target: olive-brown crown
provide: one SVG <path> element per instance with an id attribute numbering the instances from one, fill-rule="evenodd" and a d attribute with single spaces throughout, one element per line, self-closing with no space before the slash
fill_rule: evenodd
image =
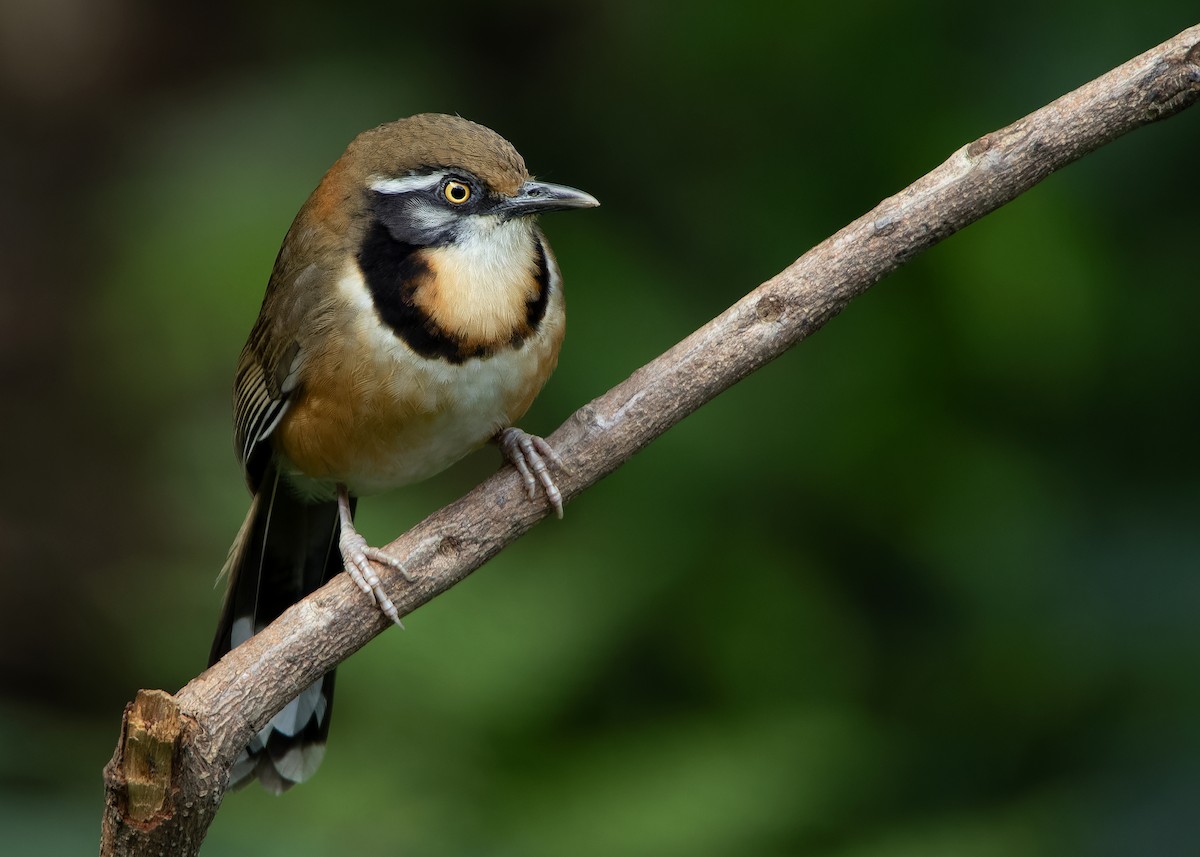
<path id="1" fill-rule="evenodd" d="M 491 129 L 457 116 L 425 113 L 387 123 L 361 133 L 348 146 L 345 157 L 356 164 L 360 180 L 403 176 L 417 170 L 457 168 L 469 171 L 487 184 L 494 191 L 507 195 L 512 195 L 529 176 L 524 160 L 510 143 Z"/>

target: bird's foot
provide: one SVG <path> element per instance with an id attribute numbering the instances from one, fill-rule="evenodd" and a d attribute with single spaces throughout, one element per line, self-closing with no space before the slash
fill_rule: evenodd
<path id="1" fill-rule="evenodd" d="M 339 492 L 340 532 L 339 547 L 345 570 L 358 587 L 366 594 L 372 596 L 382 612 L 397 625 L 403 628 L 397 609 L 383 588 L 382 583 L 372 565 L 372 561 L 394 569 L 409 583 L 413 580 L 402 560 L 380 549 L 370 546 L 355 528 L 349 513 L 348 497 L 343 490 Z"/>
<path id="2" fill-rule="evenodd" d="M 514 466 L 524 481 L 530 500 L 536 499 L 539 483 L 559 519 L 563 518 L 563 500 L 547 462 L 564 473 L 570 473 L 569 469 L 551 445 L 539 436 L 531 435 L 516 427 L 510 427 L 500 432 L 496 437 L 496 441 L 504 455 Z"/>

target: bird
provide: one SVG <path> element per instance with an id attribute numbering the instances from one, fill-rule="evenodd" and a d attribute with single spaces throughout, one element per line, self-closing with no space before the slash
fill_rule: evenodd
<path id="1" fill-rule="evenodd" d="M 566 324 L 561 272 L 536 217 L 547 212 L 598 206 L 596 198 L 579 189 L 533 179 L 517 149 L 495 131 L 458 116 L 423 113 L 381 125 L 357 135 L 304 203 L 281 244 L 258 316 L 238 361 L 233 394 L 235 448 L 253 499 L 221 573 L 229 579 L 210 655 L 210 666 L 279 616 L 285 609 L 344 570 L 393 622 L 400 618 L 371 563 L 406 572 L 403 559 L 369 545 L 353 526 L 358 498 L 428 479 L 491 440 L 517 469 L 532 501 L 539 495 L 562 517 L 562 497 L 553 473 L 565 467 L 550 443 L 515 427 L 556 366 Z M 231 789 L 255 780 L 277 794 L 311 777 L 323 759 L 332 709 L 333 671 L 309 686 L 255 734 L 230 771 Z"/>

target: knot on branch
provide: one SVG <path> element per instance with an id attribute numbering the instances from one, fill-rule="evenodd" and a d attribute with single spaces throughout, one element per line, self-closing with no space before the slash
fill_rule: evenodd
<path id="1" fill-rule="evenodd" d="M 1151 122 L 1171 116 L 1200 99 L 1200 42 L 1196 42 L 1178 61 L 1167 63 L 1174 68 L 1162 75 L 1161 83 L 1151 89 L 1147 115 Z"/>
<path id="2" fill-rule="evenodd" d="M 772 294 L 767 294 L 758 300 L 755 307 L 755 313 L 758 320 L 767 323 L 774 323 L 780 319 L 784 312 L 786 307 L 784 300 L 777 296 Z"/>

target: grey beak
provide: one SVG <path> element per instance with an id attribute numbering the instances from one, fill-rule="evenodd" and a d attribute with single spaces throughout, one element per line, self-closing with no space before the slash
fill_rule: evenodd
<path id="1" fill-rule="evenodd" d="M 599 206 L 599 201 L 589 193 L 567 186 L 530 180 L 522 184 L 516 194 L 500 203 L 495 210 L 508 217 L 519 217 L 555 211 Z"/>

